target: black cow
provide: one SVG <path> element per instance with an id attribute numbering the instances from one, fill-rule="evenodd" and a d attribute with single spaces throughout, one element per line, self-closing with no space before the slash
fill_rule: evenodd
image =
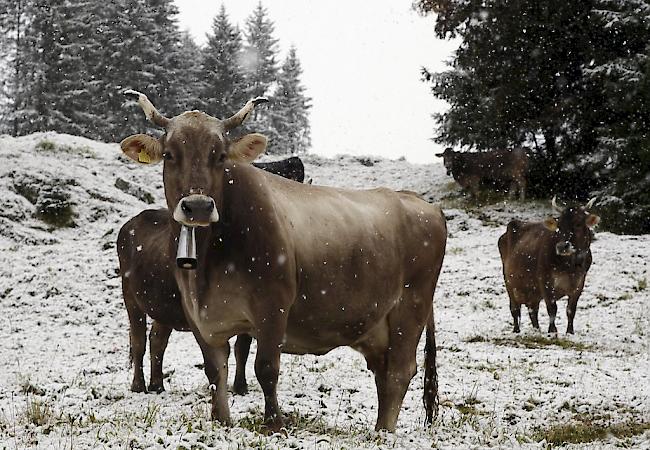
<path id="1" fill-rule="evenodd" d="M 264 170 L 281 176 L 285 178 L 294 180 L 301 183 L 304 181 L 305 173 L 303 163 L 300 158 L 296 156 L 292 156 L 292 157 L 278 161 L 268 162 L 257 162 L 251 163 L 256 167 L 260 168 Z"/>

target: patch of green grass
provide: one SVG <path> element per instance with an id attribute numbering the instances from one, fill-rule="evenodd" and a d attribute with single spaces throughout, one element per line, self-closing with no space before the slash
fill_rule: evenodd
<path id="1" fill-rule="evenodd" d="M 142 419 L 146 427 L 147 428 L 151 428 L 157 420 L 158 414 L 160 410 L 160 405 L 158 404 L 149 403 L 146 410 L 143 415 Z"/>
<path id="2" fill-rule="evenodd" d="M 76 215 L 72 207 L 72 203 L 70 200 L 70 193 L 55 179 L 51 184 L 42 186 L 39 192 L 38 199 L 36 203 L 36 217 L 41 220 L 57 228 L 70 227 L 75 227 L 74 219 Z"/>
<path id="3" fill-rule="evenodd" d="M 534 440 L 538 442 L 544 440 L 549 444 L 558 446 L 568 444 L 588 443 L 603 440 L 611 436 L 621 439 L 632 437 L 643 433 L 650 430 L 650 422 L 640 422 L 630 421 L 622 423 L 602 425 L 591 421 L 555 425 L 543 430 L 538 431 L 534 436 Z"/>
<path id="4" fill-rule="evenodd" d="M 479 335 L 475 335 L 465 339 L 465 342 L 470 343 L 486 342 L 489 340 L 483 336 Z"/>
<path id="5" fill-rule="evenodd" d="M 566 349 L 571 349 L 579 351 L 583 351 L 592 349 L 591 345 L 573 341 L 565 338 L 555 337 L 548 337 L 544 335 L 528 335 L 518 336 L 514 338 L 494 338 L 490 339 L 480 335 L 475 335 L 467 338 L 463 341 L 470 343 L 491 342 L 497 345 L 510 346 L 515 345 L 522 346 L 526 348 L 535 349 L 545 348 L 551 346 L 557 346 Z"/>
<path id="6" fill-rule="evenodd" d="M 45 151 L 53 151 L 56 149 L 56 145 L 54 142 L 47 140 L 42 140 L 36 145 L 36 149 L 38 150 Z"/>
<path id="7" fill-rule="evenodd" d="M 86 157 L 92 158 L 96 158 L 96 154 L 92 151 L 90 147 L 86 146 L 77 146 L 65 145 L 57 146 L 54 142 L 47 140 L 41 140 L 36 146 L 36 150 L 44 152 L 59 152 Z"/>
<path id="8" fill-rule="evenodd" d="M 514 338 L 496 338 L 492 340 L 495 344 L 509 346 L 514 344 L 523 346 L 527 348 L 538 349 L 553 346 L 557 346 L 566 349 L 571 349 L 581 351 L 592 349 L 592 346 L 584 343 L 572 341 L 568 339 L 559 337 L 548 337 L 544 335 L 525 335 Z"/>
<path id="9" fill-rule="evenodd" d="M 362 439 L 366 442 L 374 443 L 380 446 L 383 442 L 382 437 L 373 432 L 371 427 L 364 427 L 358 428 L 353 425 L 344 425 L 346 420 L 340 419 L 341 425 L 337 424 L 332 425 L 328 424 L 322 415 L 315 415 L 303 413 L 295 410 L 285 415 L 286 432 L 290 435 L 296 432 L 305 432 L 322 435 L 326 435 L 330 438 L 337 437 Z M 252 408 L 248 410 L 248 414 L 237 422 L 237 426 L 256 433 L 265 434 L 263 414 L 259 408 Z"/>

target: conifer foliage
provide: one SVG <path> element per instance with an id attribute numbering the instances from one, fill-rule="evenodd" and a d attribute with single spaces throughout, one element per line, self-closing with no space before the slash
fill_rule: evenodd
<path id="1" fill-rule="evenodd" d="M 271 153 L 305 152 L 309 145 L 308 100 L 300 83 L 300 65 L 293 49 L 291 58 L 294 69 L 280 71 L 278 42 L 274 35 L 274 26 L 261 2 L 246 21 L 244 33 L 230 22 L 224 6 L 215 18 L 206 46 L 200 48 L 188 34 L 179 30 L 177 21 L 178 11 L 172 0 L 114 0 L 106 3 L 95 0 L 0 0 L 0 131 L 16 135 L 49 130 L 75 134 L 108 141 L 118 141 L 128 134 L 140 132 L 150 126 L 145 120 L 140 109 L 122 95 L 122 91 L 129 88 L 145 92 L 163 114 L 174 115 L 188 109 L 201 109 L 217 117 L 228 117 L 242 107 L 249 98 L 264 95 L 270 98 L 272 107 L 256 110 L 255 130 L 269 135 Z M 288 111 L 289 107 L 301 107 L 302 111 Z M 291 123 L 281 123 L 284 117 Z M 286 75 L 288 80 L 278 80 Z"/>
<path id="2" fill-rule="evenodd" d="M 519 0 L 507 1 L 419 0 L 417 4 L 423 13 L 437 13 L 435 31 L 439 38 L 457 37 L 461 41 L 449 70 L 437 73 L 423 71 L 424 79 L 430 82 L 434 96 L 446 100 L 451 106 L 447 112 L 435 116 L 438 124 L 436 139 L 440 143 L 478 149 L 510 148 L 522 145 L 528 149 L 533 162 L 528 181 L 534 195 L 545 196 L 555 194 L 581 201 L 597 193 L 600 197 L 599 206 L 606 215 L 602 223 L 613 229 L 637 232 L 650 232 L 649 162 L 648 111 L 650 36 L 650 2 L 646 0 L 588 0 L 579 2 Z"/>

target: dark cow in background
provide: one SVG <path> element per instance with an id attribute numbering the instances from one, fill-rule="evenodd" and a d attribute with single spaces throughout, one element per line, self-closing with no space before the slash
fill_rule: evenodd
<path id="1" fill-rule="evenodd" d="M 553 197 L 552 205 L 559 214 L 559 219 L 550 217 L 542 222 L 524 222 L 513 219 L 507 226 L 507 231 L 499 238 L 498 245 L 503 265 L 503 273 L 506 287 L 510 300 L 510 308 L 514 323 L 514 332 L 520 332 L 520 309 L 522 304 L 527 306 L 532 325 L 539 330 L 538 309 L 541 298 L 545 301 L 550 322 L 548 332 L 553 333 L 557 332 L 555 321 L 558 299 L 568 295 L 567 314 L 567 333 L 574 333 L 573 323 L 578 300 L 583 290 L 586 275 L 592 263 L 590 247 L 592 236 L 592 228 L 598 224 L 600 218 L 589 211 L 595 201 L 595 197 L 583 207 L 579 206 L 562 209 L 558 208 Z"/>
<path id="2" fill-rule="evenodd" d="M 118 234 L 117 246 L 122 282 L 123 297 L 129 320 L 130 360 L 134 370 L 131 390 L 135 392 L 164 392 L 162 364 L 171 331 L 191 331 L 182 308 L 181 297 L 172 268 L 176 266 L 176 256 L 167 245 L 160 245 L 167 242 L 171 233 L 169 212 L 165 209 L 149 209 L 130 219 L 120 230 Z M 248 391 L 245 375 L 245 367 L 252 338 L 246 334 L 238 336 L 235 346 L 235 354 L 237 366 L 233 390 L 235 394 L 243 395 Z M 149 336 L 151 373 L 148 389 L 145 384 L 143 369 L 143 358 L 146 346 L 147 316 L 151 317 L 153 321 Z M 210 352 L 200 343 L 204 359 L 204 368 L 209 380 L 214 378 L 216 369 L 210 358 Z"/>
<path id="3" fill-rule="evenodd" d="M 476 198 L 482 185 L 508 185 L 510 197 L 514 197 L 518 191 L 521 200 L 525 199 L 526 181 L 526 173 L 528 169 L 528 157 L 524 149 L 520 148 L 509 150 L 496 150 L 472 153 L 464 152 L 457 152 L 448 147 L 443 153 L 435 154 L 442 158 L 448 175 L 452 175 L 459 185 Z"/>
<path id="4" fill-rule="evenodd" d="M 305 174 L 303 162 L 298 156 L 292 156 L 292 157 L 278 161 L 266 162 L 253 162 L 252 165 L 267 171 L 281 176 L 285 178 L 294 180 L 301 183 L 304 182 Z"/>

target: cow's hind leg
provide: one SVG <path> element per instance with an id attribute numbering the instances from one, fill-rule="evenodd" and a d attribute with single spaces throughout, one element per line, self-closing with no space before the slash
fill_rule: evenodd
<path id="1" fill-rule="evenodd" d="M 149 336 L 150 348 L 150 352 L 151 374 L 150 378 L 149 391 L 152 392 L 160 393 L 164 391 L 163 380 L 163 372 L 162 370 L 164 354 L 167 346 L 169 337 L 173 329 L 154 320 L 152 326 Z"/>
<path id="2" fill-rule="evenodd" d="M 578 300 L 581 293 L 581 289 L 577 293 L 569 296 L 566 310 L 568 323 L 567 324 L 567 329 L 566 334 L 574 334 L 574 319 L 576 312 Z"/>
<path id="3" fill-rule="evenodd" d="M 135 302 L 130 296 L 126 289 L 124 289 L 124 298 L 129 320 L 130 359 L 134 371 L 131 387 L 131 391 L 136 392 L 146 392 L 146 386 L 143 371 L 143 359 L 146 347 L 146 316 L 137 306 Z"/>
<path id="4" fill-rule="evenodd" d="M 548 297 L 545 299 L 547 311 L 549 316 L 549 324 L 548 333 L 557 333 L 557 329 L 555 323 L 557 312 L 557 303 L 555 297 Z"/>
<path id="5" fill-rule="evenodd" d="M 521 313 L 521 304 L 516 301 L 515 295 L 511 287 L 510 287 L 506 281 L 506 288 L 510 301 L 510 311 L 513 318 L 513 333 L 520 333 Z"/>
<path id="6" fill-rule="evenodd" d="M 513 318 L 513 325 L 514 323 L 513 332 L 516 333 L 520 333 L 521 311 L 521 305 L 515 301 L 511 299 L 510 302 L 510 311 Z"/>
<path id="7" fill-rule="evenodd" d="M 378 416 L 375 429 L 380 430 L 394 431 L 405 394 L 417 368 L 416 357 L 417 347 L 423 330 L 432 309 L 433 288 L 424 289 L 419 294 L 411 283 L 411 288 L 405 289 L 402 299 L 388 315 L 388 322 L 385 326 L 384 337 L 379 336 L 364 352 L 369 368 L 374 372 L 379 406 L 378 411 Z"/>
<path id="8" fill-rule="evenodd" d="M 235 347 L 236 371 L 233 387 L 234 394 L 239 395 L 245 395 L 248 391 L 245 372 L 246 366 L 252 340 L 252 337 L 246 334 L 242 334 L 237 336 Z"/>
<path id="9" fill-rule="evenodd" d="M 540 328 L 538 318 L 539 308 L 538 304 L 533 306 L 529 306 L 528 309 L 529 317 L 532 325 L 535 329 L 540 330 Z"/>

